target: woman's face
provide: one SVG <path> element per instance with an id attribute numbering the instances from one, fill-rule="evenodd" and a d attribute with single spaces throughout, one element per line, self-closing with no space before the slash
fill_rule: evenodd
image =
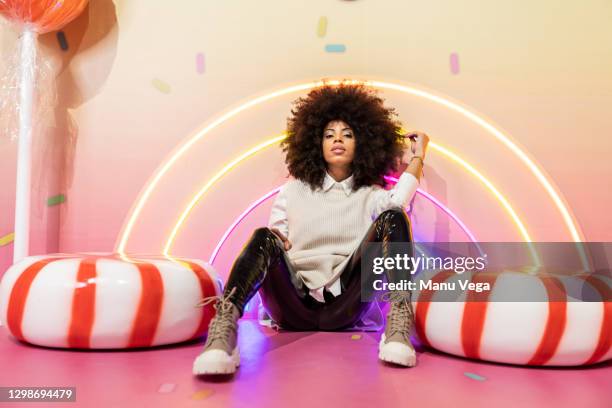
<path id="1" fill-rule="evenodd" d="M 333 166 L 337 166 L 341 167 L 350 166 L 354 158 L 355 150 L 355 135 L 349 125 L 339 119 L 328 123 L 324 130 L 322 146 L 323 155 L 328 167 Z"/>

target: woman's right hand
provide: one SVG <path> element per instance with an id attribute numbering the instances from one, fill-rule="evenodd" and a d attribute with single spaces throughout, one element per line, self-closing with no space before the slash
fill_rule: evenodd
<path id="1" fill-rule="evenodd" d="M 288 238 L 283 235 L 277 228 L 271 228 L 271 231 L 280 238 L 284 245 L 285 250 L 288 251 L 291 249 L 292 245 Z"/>

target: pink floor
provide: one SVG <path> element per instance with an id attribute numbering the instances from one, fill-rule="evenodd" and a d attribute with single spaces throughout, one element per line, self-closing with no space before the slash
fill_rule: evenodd
<path id="1" fill-rule="evenodd" d="M 475 362 L 427 351 L 419 352 L 419 365 L 412 369 L 399 369 L 380 364 L 376 358 L 377 333 L 361 333 L 361 338 L 351 338 L 358 333 L 294 332 L 278 332 L 259 326 L 255 320 L 242 320 L 240 328 L 242 365 L 235 377 L 209 380 L 191 376 L 191 363 L 201 348 L 201 342 L 134 351 L 83 352 L 41 348 L 22 344 L 9 337 L 5 328 L 0 328 L 0 386 L 77 386 L 77 403 L 5 403 L 4 406 L 162 407 L 214 406 L 219 407 L 325 407 L 332 406 L 346 408 L 357 406 L 384 407 L 396 406 L 407 407 L 433 406 L 438 407 L 612 407 L 612 364 L 583 369 L 531 369 Z"/>

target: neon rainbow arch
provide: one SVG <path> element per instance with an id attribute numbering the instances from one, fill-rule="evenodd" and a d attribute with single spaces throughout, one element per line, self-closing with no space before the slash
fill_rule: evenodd
<path id="1" fill-rule="evenodd" d="M 564 202 L 544 173 L 530 157 L 505 134 L 487 121 L 465 107 L 446 98 L 415 87 L 374 80 L 361 81 L 357 80 L 329 80 L 304 83 L 284 88 L 253 99 L 227 112 L 220 116 L 182 143 L 156 171 L 139 195 L 126 220 L 119 235 L 116 247 L 117 252 L 124 253 L 132 230 L 144 206 L 159 182 L 173 165 L 199 140 L 216 127 L 247 109 L 280 96 L 295 92 L 305 91 L 325 84 L 336 85 L 343 83 L 363 84 L 367 86 L 395 90 L 432 101 L 460 114 L 481 127 L 504 145 L 525 164 L 551 198 L 555 206 L 560 213 L 573 241 L 579 242 L 583 239 L 580 231 Z"/>

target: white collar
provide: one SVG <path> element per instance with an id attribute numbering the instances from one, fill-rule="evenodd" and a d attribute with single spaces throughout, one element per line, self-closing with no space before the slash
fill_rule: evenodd
<path id="1" fill-rule="evenodd" d="M 352 191 L 353 185 L 353 175 L 352 175 L 338 183 L 332 176 L 331 177 L 327 171 L 326 173 L 322 188 L 324 192 L 328 191 L 331 187 L 337 183 L 341 185 L 346 195 L 349 196 Z"/>

